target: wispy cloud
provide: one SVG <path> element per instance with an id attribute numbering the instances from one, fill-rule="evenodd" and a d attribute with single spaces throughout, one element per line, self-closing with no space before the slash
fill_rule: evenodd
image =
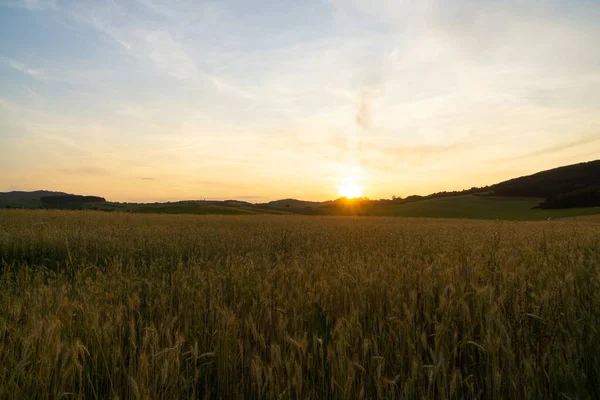
<path id="1" fill-rule="evenodd" d="M 220 92 L 226 94 L 231 94 L 247 99 L 255 99 L 256 95 L 249 90 L 237 85 L 225 81 L 221 78 L 214 76 L 208 75 L 209 79 L 218 90 Z"/>
<path id="2" fill-rule="evenodd" d="M 120 30 L 114 27 L 97 14 L 84 9 L 76 9 L 71 11 L 69 15 L 71 19 L 81 24 L 87 25 L 102 33 L 115 42 L 124 49 L 128 51 L 132 50 L 132 43 L 124 37 Z"/>
<path id="3" fill-rule="evenodd" d="M 19 61 L 12 59 L 6 59 L 0 58 L 0 61 L 4 61 L 5 64 L 16 70 L 33 78 L 40 80 L 46 80 L 46 74 L 44 70 L 39 68 L 33 68 Z"/>
<path id="4" fill-rule="evenodd" d="M 186 51 L 184 46 L 178 41 L 173 38 L 169 32 L 160 30 L 141 32 L 139 34 L 143 41 L 145 46 L 144 50 L 147 55 L 161 71 L 169 75 L 178 79 L 195 79 L 199 77 L 200 72 L 197 67 L 195 62 Z"/>
<path id="5" fill-rule="evenodd" d="M 6 6 L 10 7 L 23 8 L 27 9 L 31 11 L 36 11 L 50 9 L 56 9 L 57 7 L 56 0 L 4 0 L 0 2 L 0 6 Z"/>
<path id="6" fill-rule="evenodd" d="M 27 85 L 23 85 L 23 89 L 35 100 L 38 101 L 42 101 L 44 100 L 42 96 L 34 90 L 32 89 L 28 86 Z"/>
<path id="7" fill-rule="evenodd" d="M 156 22 L 150 23 L 133 14 L 126 14 L 123 3 L 113 3 L 108 7 L 99 8 L 78 6 L 72 9 L 69 15 L 76 22 L 87 26 L 102 33 L 126 50 L 128 55 L 153 66 L 159 72 L 164 75 L 192 85 L 205 84 L 211 85 L 218 93 L 241 98 L 248 100 L 254 98 L 251 90 L 235 83 L 216 73 L 206 71 L 200 68 L 198 60 L 192 56 L 188 46 L 173 34 L 173 29 L 171 25 Z M 201 26 L 206 20 L 214 21 L 219 12 L 212 6 L 199 7 L 203 12 L 187 13 L 176 8 L 169 8 L 150 0 L 136 0 L 140 4 L 156 13 L 170 17 L 175 17 L 185 20 L 192 18 Z"/>
<path id="8" fill-rule="evenodd" d="M 199 22 L 203 22 L 204 24 L 217 22 L 223 14 L 222 3 L 218 2 L 200 2 L 186 0 L 174 2 L 166 3 L 154 0 L 135 0 L 137 4 L 141 5 L 145 9 L 150 11 L 156 15 L 163 17 L 171 21 L 177 21 L 179 26 L 185 26 Z"/>
<path id="9" fill-rule="evenodd" d="M 600 141 L 600 134 L 593 136 L 580 138 L 573 140 L 564 141 L 555 145 L 549 146 L 533 152 L 527 153 L 523 155 L 512 158 L 514 159 L 533 158 L 550 154 L 552 154 L 575 148 L 581 147 L 595 143 Z"/>
<path id="10" fill-rule="evenodd" d="M 174 17 L 178 15 L 177 11 L 176 11 L 171 7 L 165 5 L 152 0 L 136 0 L 139 4 L 147 8 L 153 12 L 167 17 Z"/>

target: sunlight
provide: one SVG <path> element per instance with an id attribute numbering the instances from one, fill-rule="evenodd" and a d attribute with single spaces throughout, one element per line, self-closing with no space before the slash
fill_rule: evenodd
<path id="1" fill-rule="evenodd" d="M 362 196 L 363 189 L 361 185 L 360 185 L 352 178 L 345 178 L 341 184 L 338 188 L 338 192 L 341 197 L 345 197 L 350 199 L 360 197 Z"/>

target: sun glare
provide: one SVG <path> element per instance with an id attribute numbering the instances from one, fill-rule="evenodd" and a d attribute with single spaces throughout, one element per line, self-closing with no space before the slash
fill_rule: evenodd
<path id="1" fill-rule="evenodd" d="M 345 197 L 350 199 L 353 198 L 361 197 L 363 189 L 355 180 L 349 178 L 344 180 L 338 188 L 338 192 L 340 196 Z"/>

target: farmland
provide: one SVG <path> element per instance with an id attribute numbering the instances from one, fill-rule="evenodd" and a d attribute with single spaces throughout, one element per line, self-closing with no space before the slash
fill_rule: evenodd
<path id="1" fill-rule="evenodd" d="M 205 202 L 187 202 L 152 205 L 126 205 L 115 203 L 109 203 L 94 206 L 101 210 L 110 211 L 126 211 L 135 213 L 221 215 L 286 214 L 343 216 L 379 216 L 443 218 L 462 218 L 516 220 L 542 220 L 600 214 L 600 207 L 588 207 L 557 209 L 541 209 L 536 207 L 542 202 L 544 198 L 467 195 L 458 195 L 446 197 L 428 199 L 400 204 L 381 204 L 369 200 L 351 199 L 338 199 L 336 202 L 306 206 L 307 202 L 293 200 L 276 202 L 264 205 L 244 204 L 206 205 Z"/>
<path id="2" fill-rule="evenodd" d="M 505 220 L 541 220 L 600 214 L 600 207 L 576 208 L 546 210 L 533 208 L 540 203 L 541 199 L 537 198 L 504 197 L 496 196 L 481 196 L 465 195 L 427 200 L 398 205 L 374 207 L 368 211 L 370 215 L 413 217 L 446 218 L 500 219 Z"/>
<path id="3" fill-rule="evenodd" d="M 600 219 L 593 217 L 532 222 L 372 217 L 323 217 L 291 215 L 157 215 L 80 211 L 0 210 L 0 398 L 224 398 L 294 398 L 299 399 L 412 398 L 600 398 Z"/>

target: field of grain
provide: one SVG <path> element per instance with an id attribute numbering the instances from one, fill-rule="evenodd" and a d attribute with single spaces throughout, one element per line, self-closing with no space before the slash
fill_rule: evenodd
<path id="1" fill-rule="evenodd" d="M 600 220 L 578 219 L 536 222 L 516 222 L 355 217 L 137 215 L 121 213 L 0 210 L 0 399 L 48 398 L 149 399 L 199 398 L 234 399 L 357 399 L 388 398 L 392 399 L 599 398 L 600 392 Z"/>

